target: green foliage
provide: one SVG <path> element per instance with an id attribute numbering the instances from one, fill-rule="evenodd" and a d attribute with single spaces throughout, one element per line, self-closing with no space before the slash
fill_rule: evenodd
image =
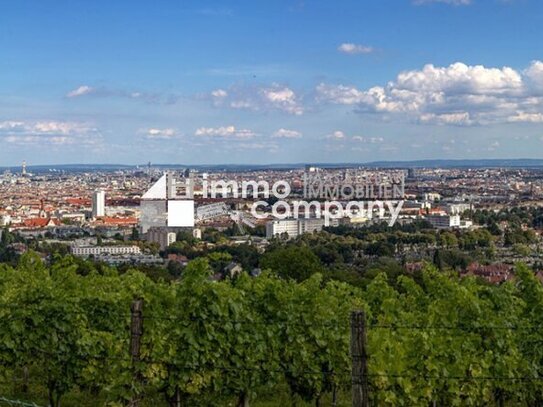
<path id="1" fill-rule="evenodd" d="M 433 263 L 434 265 L 441 270 L 447 269 L 458 270 L 463 270 L 472 262 L 473 258 L 461 251 L 457 250 L 448 250 L 438 249 L 434 252 Z"/>
<path id="2" fill-rule="evenodd" d="M 214 271 L 215 272 L 219 272 L 223 271 L 226 266 L 232 261 L 232 257 L 229 253 L 221 252 L 212 252 L 205 257 L 209 262 L 209 264 Z"/>
<path id="3" fill-rule="evenodd" d="M 15 236 L 10 232 L 8 227 L 4 227 L 1 234 L 0 245 L 4 247 L 14 242 L 15 240 Z"/>
<path id="4" fill-rule="evenodd" d="M 517 244 L 527 244 L 536 242 L 537 240 L 534 230 L 523 230 L 517 227 L 518 228 L 509 229 L 505 232 L 504 237 L 504 244 L 510 246 Z"/>
<path id="5" fill-rule="evenodd" d="M 135 241 L 139 241 L 140 239 L 140 233 L 138 229 L 139 228 L 133 227 L 131 233 L 131 235 L 130 240 Z"/>
<path id="6" fill-rule="evenodd" d="M 525 244 L 517 243 L 513 245 L 513 249 L 514 253 L 520 256 L 529 256 L 531 252 L 531 251 L 530 247 Z"/>
<path id="7" fill-rule="evenodd" d="M 524 379 L 541 375 L 541 353 L 528 345 L 538 334 L 522 327 L 538 326 L 540 315 L 534 306 L 541 307 L 543 303 L 542 286 L 527 269 L 523 268 L 517 271 L 519 282 L 515 284 L 505 284 L 498 287 L 479 285 L 474 279 L 457 279 L 428 269 L 423 275 L 422 285 L 418 285 L 412 280 L 400 276 L 400 289 L 394 290 L 383 277 L 377 277 L 367 289 L 367 299 L 373 312 L 372 324 L 385 327 L 399 326 L 395 329 L 375 328 L 369 335 L 370 370 L 377 375 L 373 382 L 378 405 L 429 405 L 435 402 L 441 405 L 540 405 L 542 400 L 539 382 Z"/>
<path id="8" fill-rule="evenodd" d="M 176 236 L 176 240 L 179 242 L 184 242 L 190 245 L 194 245 L 197 241 L 197 239 L 193 237 L 192 232 L 188 230 L 182 230 L 184 231 L 179 231 Z"/>
<path id="9" fill-rule="evenodd" d="M 273 271 L 283 278 L 289 278 L 298 281 L 303 281 L 314 274 L 323 272 L 324 270 L 317 256 L 306 246 L 300 246 L 289 245 L 285 246 L 281 246 L 267 252 L 262 256 L 260 264 L 262 269 L 269 269 Z"/>
<path id="10" fill-rule="evenodd" d="M 350 389 L 349 316 L 353 309 L 366 310 L 371 398 L 374 405 L 385 406 L 456 406 L 543 405 L 543 349 L 540 345 L 543 322 L 543 287 L 528 267 L 517 266 L 515 280 L 498 286 L 484 285 L 472 278 L 461 279 L 428 266 L 414 279 L 402 272 L 400 265 L 384 257 L 369 265 L 362 289 L 325 278 L 318 272 L 305 275 L 307 269 L 314 271 L 322 267 L 317 256 L 304 246 L 279 246 L 270 251 L 268 270 L 256 279 L 243 274 L 237 279 L 217 282 L 210 279 L 213 261 L 220 261 L 225 253 L 191 261 L 176 282 L 154 281 L 139 271 L 127 270 L 122 274 L 106 267 L 92 268 L 81 274 L 81 262 L 69 256 L 55 256 L 51 265 L 46 265 L 40 257 L 31 252 L 22 256 L 16 268 L 0 265 L 0 385 L 7 380 L 26 380 L 23 371 L 30 372 L 27 384 L 40 403 L 58 407 L 61 400 L 76 400 L 63 405 L 82 405 L 80 400 L 100 400 L 100 405 L 124 405 L 137 392 L 148 405 L 179 397 L 184 405 L 229 405 L 261 400 L 287 388 L 294 398 L 313 402 L 332 392 Z M 130 304 L 135 297 L 144 299 L 144 325 L 140 362 L 133 364 L 128 353 L 130 338 Z M 284 254 L 294 267 L 279 258 Z M 295 267 L 306 267 L 297 275 Z"/>

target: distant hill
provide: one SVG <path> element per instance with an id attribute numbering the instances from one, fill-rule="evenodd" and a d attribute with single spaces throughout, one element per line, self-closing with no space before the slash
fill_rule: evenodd
<path id="1" fill-rule="evenodd" d="M 359 167 L 382 168 L 543 168 L 543 159 L 461 159 L 455 160 L 431 159 L 429 160 L 397 161 L 377 161 L 362 163 L 298 163 L 276 164 L 224 164 L 202 165 L 167 164 L 152 164 L 152 168 L 167 169 L 180 169 L 191 168 L 203 171 L 245 171 L 271 169 L 276 170 L 288 170 L 302 168 L 308 164 L 325 168 L 352 168 Z M 27 170 L 32 173 L 68 172 L 90 172 L 124 170 L 134 170 L 139 169 L 144 170 L 147 166 L 146 164 L 136 165 L 112 164 L 61 164 L 59 165 L 41 165 L 27 166 Z M 0 171 L 9 170 L 13 172 L 20 172 L 21 166 L 13 166 L 11 167 L 0 167 Z"/>
<path id="2" fill-rule="evenodd" d="M 463 159 L 455 160 L 441 160 L 426 160 L 404 161 L 378 161 L 367 163 L 366 165 L 374 167 L 388 167 L 415 168 L 464 168 L 468 167 L 473 168 L 528 168 L 543 167 L 543 159 L 479 159 L 475 160 L 471 159 L 467 160 Z"/>

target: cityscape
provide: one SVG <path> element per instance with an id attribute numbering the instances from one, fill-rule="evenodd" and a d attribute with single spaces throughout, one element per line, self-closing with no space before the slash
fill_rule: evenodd
<path id="1" fill-rule="evenodd" d="M 0 406 L 35 407 L 231 407 L 543 406 L 543 95 L 542 3 L 535 0 L 413 0 L 371 1 L 279 0 L 272 2 L 189 0 L 183 2 L 24 0 L 0 4 Z"/>
<path id="2" fill-rule="evenodd" d="M 289 169 L 200 172 L 194 169 L 157 169 L 150 165 L 120 170 L 43 171 L 31 173 L 24 162 L 18 172 L 5 171 L 0 178 L 0 224 L 6 232 L 26 241 L 9 244 L 4 255 L 25 253 L 31 247 L 46 260 L 53 246 L 75 256 L 111 264 L 151 265 L 162 268 L 175 261 L 185 266 L 189 258 L 172 252 L 178 251 L 177 239 L 188 235 L 201 242 L 203 253 L 215 244 L 202 236 L 221 234 L 225 246 L 251 245 L 261 254 L 275 240 L 288 241 L 326 229 L 324 217 L 317 218 L 316 213 L 324 209 L 324 200 L 303 209 L 293 217 L 294 210 L 277 218 L 269 206 L 255 216 L 252 206 L 258 200 L 271 198 L 261 190 L 242 197 L 242 183 L 253 180 L 270 185 L 281 180 L 296 188 L 286 203 L 291 207 L 303 193 L 304 177 L 310 174 L 326 177 L 347 177 L 354 174 L 385 178 L 394 172 L 402 175 L 401 207 L 396 221 L 399 227 L 424 223 L 439 236 L 447 233 L 461 235 L 489 229 L 484 214 L 503 214 L 513 207 L 525 211 L 541 208 L 543 200 L 543 168 L 410 168 L 393 170 L 386 168 L 323 168 L 313 165 Z M 482 266 L 476 258 L 459 271 L 476 275 L 492 282 L 502 282 L 509 279 L 515 262 L 521 261 L 534 267 L 543 280 L 543 264 L 538 242 L 543 226 L 542 218 L 535 218 L 532 224 L 520 225 L 530 237 L 517 243 L 496 240 Z M 183 197 L 193 208 L 185 209 L 192 218 L 189 226 L 168 223 L 166 191 L 163 197 L 154 196 L 147 191 L 165 177 L 177 177 L 181 184 L 189 180 L 195 185 L 189 198 Z M 420 268 L 424 261 L 432 262 L 438 250 L 438 245 L 421 242 L 407 248 L 395 248 L 394 259 L 409 269 Z M 385 222 L 392 216 L 388 209 L 380 218 L 376 214 L 380 209 L 376 206 L 366 214 L 358 213 L 353 216 L 332 217 L 332 226 L 364 230 Z M 212 185 L 213 180 L 226 180 L 219 194 L 203 191 L 203 184 Z M 505 219 L 492 224 L 498 233 L 508 234 L 510 225 Z"/>

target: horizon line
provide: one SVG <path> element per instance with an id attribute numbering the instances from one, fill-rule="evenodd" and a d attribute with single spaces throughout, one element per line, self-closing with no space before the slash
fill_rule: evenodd
<path id="1" fill-rule="evenodd" d="M 360 162 L 305 162 L 267 163 L 263 164 L 255 163 L 225 163 L 209 164 L 163 163 L 150 163 L 152 167 L 231 167 L 235 166 L 242 167 L 274 167 L 283 166 L 292 167 L 312 165 L 313 166 L 354 166 L 375 165 L 380 164 L 385 165 L 404 164 L 406 165 L 420 163 L 453 163 L 457 162 L 468 163 L 474 163 L 523 162 L 540 162 L 543 166 L 543 158 L 444 158 L 429 158 L 427 159 L 399 160 L 379 160 Z M 149 163 L 126 164 L 122 163 L 80 163 L 30 164 L 26 163 L 26 168 L 47 167 L 86 167 L 147 167 Z M 1 169 L 20 168 L 22 164 L 0 166 Z"/>

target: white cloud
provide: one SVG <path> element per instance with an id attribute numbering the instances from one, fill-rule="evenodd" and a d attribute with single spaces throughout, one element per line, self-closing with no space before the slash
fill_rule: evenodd
<path id="1" fill-rule="evenodd" d="M 232 87 L 228 90 L 220 89 L 213 90 L 208 97 L 210 98 L 214 106 L 219 107 L 226 107 L 234 109 L 244 109 L 256 111 L 262 111 L 279 110 L 294 115 L 302 115 L 304 110 L 299 97 L 292 89 L 278 84 L 274 84 L 268 87 L 246 87 L 240 86 Z"/>
<path id="2" fill-rule="evenodd" d="M 535 87 L 540 90 L 543 88 L 543 62 L 539 61 L 532 61 L 531 65 L 524 71 L 525 76 L 526 76 L 530 85 Z"/>
<path id="3" fill-rule="evenodd" d="M 367 137 L 358 135 L 350 136 L 346 135 L 343 131 L 338 130 L 324 137 L 327 139 L 336 140 L 341 140 L 344 142 L 348 142 L 352 141 L 356 143 L 375 144 L 384 142 L 384 137 Z"/>
<path id="4" fill-rule="evenodd" d="M 77 88 L 67 93 L 66 97 L 71 98 L 78 97 L 90 94 L 94 92 L 93 88 L 87 85 L 82 85 Z"/>
<path id="5" fill-rule="evenodd" d="M 352 139 L 359 142 L 366 143 L 375 144 L 384 142 L 384 138 L 382 137 L 369 137 L 357 136 L 353 136 Z"/>
<path id="6" fill-rule="evenodd" d="M 420 116 L 420 122 L 425 123 L 443 125 L 460 125 L 458 126 L 470 125 L 473 123 L 468 112 L 459 112 L 457 113 L 447 113 L 443 114 L 425 113 Z"/>
<path id="7" fill-rule="evenodd" d="M 228 94 L 225 90 L 221 89 L 217 89 L 213 91 L 212 90 L 211 94 L 213 97 L 218 98 L 224 98 L 228 96 Z"/>
<path id="8" fill-rule="evenodd" d="M 148 139 L 159 139 L 166 140 L 174 138 L 177 134 L 178 133 L 174 130 L 176 129 L 168 128 L 161 129 L 157 128 L 151 128 L 146 131 L 145 132 L 145 137 Z"/>
<path id="9" fill-rule="evenodd" d="M 543 113 L 535 113 L 517 112 L 517 114 L 513 116 L 508 117 L 507 121 L 512 122 L 520 122 L 539 123 L 543 123 Z"/>
<path id="10" fill-rule="evenodd" d="M 68 98 L 95 97 L 108 98 L 106 97 L 123 98 L 135 100 L 140 100 L 146 103 L 153 104 L 172 104 L 177 102 L 179 98 L 178 95 L 158 92 L 154 92 L 132 91 L 120 89 L 113 89 L 105 87 L 92 87 L 88 85 L 82 85 L 68 92 L 65 96 Z"/>
<path id="11" fill-rule="evenodd" d="M 101 135 L 97 129 L 84 123 L 60 121 L 5 121 L 0 123 L 0 140 L 7 143 L 23 145 L 24 144 L 34 144 L 65 145 L 69 144 L 92 145 L 97 144 L 101 139 Z"/>
<path id="12" fill-rule="evenodd" d="M 470 93 L 471 94 L 502 94 L 519 90 L 522 86 L 522 78 L 520 74 L 510 67 L 496 68 L 487 68 L 481 65 L 469 66 L 463 63 L 458 62 L 446 67 L 437 67 L 431 64 L 425 65 L 423 69 L 403 72 L 398 75 L 395 86 L 397 89 L 409 91 L 442 92 Z"/>
<path id="13" fill-rule="evenodd" d="M 230 125 L 231 126 L 213 127 L 202 127 L 197 129 L 194 136 L 203 137 L 215 137 L 229 139 L 248 139 L 252 138 L 256 135 L 253 131 L 246 129 L 238 129 L 234 126 Z"/>
<path id="14" fill-rule="evenodd" d="M 257 110 L 259 109 L 255 105 L 250 102 L 246 100 L 235 100 L 230 103 L 230 107 L 236 109 L 242 109 Z"/>
<path id="15" fill-rule="evenodd" d="M 25 122 L 17 121 L 3 121 L 5 122 L 0 122 L 0 132 L 24 130 L 25 126 Z"/>
<path id="16" fill-rule="evenodd" d="M 543 113 L 543 62 L 535 61 L 525 71 L 518 71 L 510 67 L 485 67 L 481 65 L 470 66 L 462 63 L 455 63 L 445 67 L 439 67 L 429 64 L 420 69 L 402 72 L 384 86 L 375 86 L 365 90 L 346 85 L 319 84 L 316 89 L 317 101 L 343 105 L 354 105 L 359 112 L 395 113 L 409 117 L 420 123 L 451 125 L 471 125 L 510 121 L 509 117 L 527 118 L 521 121 L 534 121 L 534 114 Z"/>
<path id="17" fill-rule="evenodd" d="M 343 139 L 346 137 L 344 133 L 344 132 L 337 130 L 332 133 L 327 135 L 326 138 L 329 139 L 333 139 L 338 140 Z"/>
<path id="18" fill-rule="evenodd" d="M 291 89 L 287 88 L 274 88 L 276 89 L 270 88 L 272 89 L 266 89 L 262 91 L 267 99 L 275 103 L 280 103 L 289 102 L 295 98 L 295 94 Z"/>
<path id="19" fill-rule="evenodd" d="M 56 134 L 67 135 L 88 130 L 88 128 L 78 123 L 63 122 L 51 121 L 44 121 L 42 122 L 38 122 L 33 125 L 32 129 L 35 133 L 40 134 Z"/>
<path id="20" fill-rule="evenodd" d="M 297 96 L 294 91 L 287 87 L 282 87 L 278 85 L 275 85 L 269 88 L 261 89 L 261 93 L 264 97 L 271 105 L 277 109 L 281 110 L 294 115 L 299 115 L 303 114 L 304 110 L 300 104 Z"/>
<path id="21" fill-rule="evenodd" d="M 373 52 L 374 50 L 372 47 L 359 44 L 349 43 L 343 43 L 338 47 L 338 51 L 347 54 L 352 54 L 350 55 L 359 54 L 368 54 Z"/>
<path id="22" fill-rule="evenodd" d="M 277 130 L 273 135 L 274 138 L 286 138 L 295 139 L 302 138 L 302 133 L 298 131 L 281 128 L 281 129 Z"/>
<path id="23" fill-rule="evenodd" d="M 321 101 L 327 101 L 338 104 L 343 104 L 348 105 L 361 103 L 364 97 L 365 97 L 365 93 L 353 87 L 342 85 L 330 85 L 322 83 L 317 86 L 317 99 Z"/>

